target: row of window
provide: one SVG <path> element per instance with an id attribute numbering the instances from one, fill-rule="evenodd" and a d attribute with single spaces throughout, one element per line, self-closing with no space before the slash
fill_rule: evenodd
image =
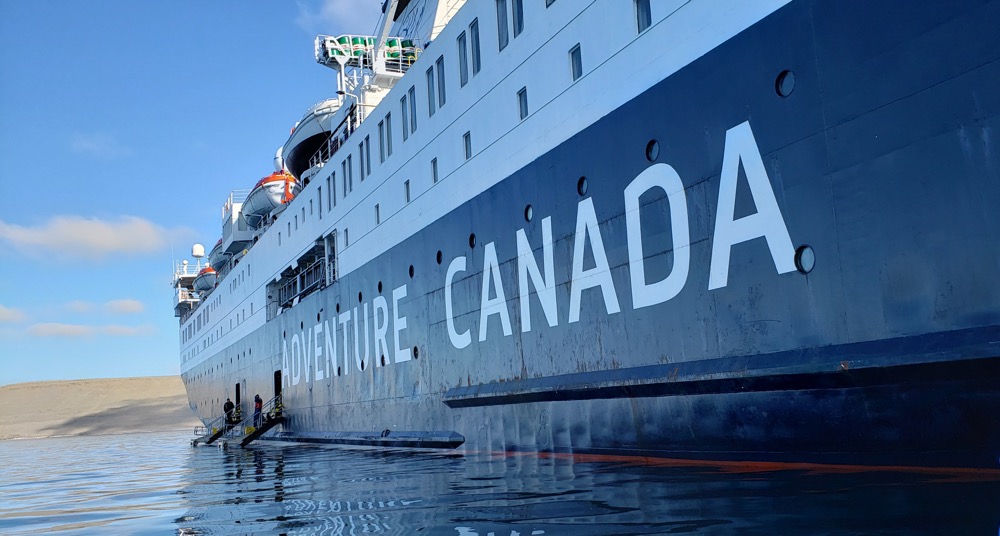
<path id="1" fill-rule="evenodd" d="M 467 30 L 460 33 L 456 40 L 458 56 L 460 88 L 468 84 L 471 58 L 471 75 L 476 76 L 481 70 L 481 57 L 479 23 L 477 18 L 470 23 Z M 498 46 L 501 51 L 509 44 L 511 36 L 516 39 L 524 30 L 523 0 L 495 0 L 497 13 Z M 427 112 L 429 118 L 446 105 L 447 100 L 445 58 L 442 54 L 425 72 L 427 88 Z M 400 113 L 402 117 L 402 138 L 404 142 L 418 129 L 415 90 L 412 85 L 400 99 Z M 392 115 L 389 111 L 378 124 L 379 162 L 383 163 L 393 154 Z M 360 181 L 372 174 L 370 139 L 367 135 L 358 147 Z M 634 0 L 637 30 L 641 33 L 651 26 L 650 0 Z M 582 46 L 578 43 L 568 51 L 570 72 L 573 82 L 583 77 Z M 342 196 L 346 196 L 353 191 L 353 154 L 348 154 L 341 164 Z M 523 121 L 530 113 L 526 86 L 517 91 L 516 98 L 519 117 Z M 327 179 L 327 211 L 336 206 L 335 173 Z M 471 132 L 466 132 L 462 139 L 464 156 L 467 161 L 472 155 Z M 431 161 L 432 184 L 438 182 L 438 160 L 434 157 Z M 404 184 L 404 200 L 408 204 L 411 200 L 409 179 Z M 376 225 L 381 224 L 380 204 L 375 204 Z M 319 188 L 320 218 L 322 218 L 322 188 Z M 347 229 L 345 229 L 343 247 L 348 247 Z M 546 7 L 552 5 L 556 0 L 546 0 Z M 289 235 L 292 229 L 289 221 Z"/>

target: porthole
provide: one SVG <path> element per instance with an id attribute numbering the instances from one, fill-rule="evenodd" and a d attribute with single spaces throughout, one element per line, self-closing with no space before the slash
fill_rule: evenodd
<path id="1" fill-rule="evenodd" d="M 524 217 L 527 222 L 531 221 L 533 217 L 533 208 L 530 204 L 525 207 L 524 212 Z"/>
<path id="2" fill-rule="evenodd" d="M 474 248 L 476 244 L 476 237 L 474 233 L 471 233 L 469 237 L 469 246 L 470 248 Z"/>
<path id="3" fill-rule="evenodd" d="M 381 356 L 381 366 L 385 367 L 386 365 L 386 359 L 384 354 L 382 355 Z"/>
<path id="4" fill-rule="evenodd" d="M 340 306 L 338 302 L 335 307 L 336 313 L 340 314 Z"/>
<path id="5" fill-rule="evenodd" d="M 287 338 L 287 334 L 286 331 L 283 331 L 283 338 Z"/>
<path id="6" fill-rule="evenodd" d="M 336 371 L 337 376 L 341 376 L 341 368 L 339 365 L 337 368 L 337 373 Z"/>
<path id="7" fill-rule="evenodd" d="M 442 263 L 443 257 L 442 251 L 438 250 L 436 256 L 436 261 L 439 265 Z"/>
<path id="8" fill-rule="evenodd" d="M 416 346 L 414 346 L 413 349 L 413 358 L 415 359 L 419 358 L 419 348 Z"/>
<path id="9" fill-rule="evenodd" d="M 303 329 L 304 329 L 304 322 L 302 321 L 300 321 L 300 330 Z"/>
<path id="10" fill-rule="evenodd" d="M 317 323 L 318 322 L 320 322 L 321 316 L 320 318 L 320 313 L 318 312 L 316 316 Z"/>
<path id="11" fill-rule="evenodd" d="M 361 371 L 364 371 L 365 369 L 365 362 L 363 361 L 361 361 L 360 365 Z"/>
<path id="12" fill-rule="evenodd" d="M 381 281 L 379 281 L 377 286 L 378 292 L 379 293 L 381 294 L 383 289 L 383 285 Z"/>
<path id="13" fill-rule="evenodd" d="M 588 190 L 588 182 L 586 177 L 582 176 L 578 179 L 577 187 L 578 195 L 582 196 L 586 195 Z"/>
<path id="14" fill-rule="evenodd" d="M 803 245 L 796 249 L 794 260 L 797 270 L 803 274 L 808 274 L 814 268 L 816 259 L 815 257 L 815 253 L 812 247 L 808 245 Z"/>
<path id="15" fill-rule="evenodd" d="M 414 277 L 414 266 L 412 265 L 410 265 L 408 269 L 408 274 L 411 279 Z"/>
<path id="16" fill-rule="evenodd" d="M 359 291 L 358 298 L 359 303 L 361 303 L 363 299 L 361 291 L 360 293 Z"/>
<path id="17" fill-rule="evenodd" d="M 659 155 L 659 147 L 657 139 L 651 139 L 647 144 L 645 151 L 646 159 L 650 162 L 655 162 Z"/>
<path id="18" fill-rule="evenodd" d="M 777 77 L 775 81 L 775 90 L 778 95 L 782 97 L 788 97 L 794 89 L 795 81 L 794 73 L 789 70 L 783 70 Z"/>

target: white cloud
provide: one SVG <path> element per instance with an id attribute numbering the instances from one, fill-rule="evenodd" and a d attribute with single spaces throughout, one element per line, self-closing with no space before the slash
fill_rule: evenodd
<path id="1" fill-rule="evenodd" d="M 92 303 L 87 302 L 78 300 L 74 300 L 66 304 L 64 307 L 68 310 L 72 312 L 82 314 L 86 314 L 92 312 L 94 308 Z"/>
<path id="2" fill-rule="evenodd" d="M 156 252 L 167 248 L 172 240 L 182 243 L 194 235 L 193 231 L 183 228 L 168 229 L 141 218 L 133 216 L 121 216 L 116 219 L 105 220 L 78 216 L 56 216 L 39 226 L 29 227 L 0 221 L 0 240 L 29 255 L 61 259 L 80 258 L 91 260 L 103 259 L 114 255 L 133 256 Z"/>
<path id="3" fill-rule="evenodd" d="M 381 12 L 381 0 L 297 0 L 296 4 L 298 12 L 295 21 L 306 33 L 313 36 L 319 34 L 335 35 L 344 33 L 365 34 L 372 32 L 376 25 Z"/>
<path id="4" fill-rule="evenodd" d="M 31 335 L 38 337 L 62 337 L 71 338 L 88 337 L 93 335 L 95 331 L 93 327 L 89 326 L 74 324 L 52 323 L 40 323 L 29 326 L 27 331 Z"/>
<path id="5" fill-rule="evenodd" d="M 39 323 L 28 326 L 27 333 L 32 336 L 39 337 L 66 338 L 77 338 L 92 337 L 99 334 L 104 336 L 117 337 L 124 337 L 145 336 L 155 334 L 156 330 L 154 326 L 147 324 L 136 326 L 128 326 L 113 324 L 98 326 L 93 326 L 77 324 L 53 323 Z"/>
<path id="6" fill-rule="evenodd" d="M 120 142 L 114 137 L 105 133 L 92 133 L 86 134 L 80 133 L 76 133 L 71 136 L 70 143 L 70 148 L 72 152 L 79 154 L 84 154 L 98 157 L 104 159 L 110 159 L 132 155 L 132 150 Z"/>
<path id="7" fill-rule="evenodd" d="M 109 336 L 120 336 L 124 337 L 145 336 L 155 334 L 156 330 L 152 325 L 146 324 L 138 326 L 106 325 L 101 327 L 100 330 L 102 334 Z"/>
<path id="8" fill-rule="evenodd" d="M 20 310 L 15 308 L 11 308 L 0 305 L 0 322 L 9 323 L 16 323 L 24 321 L 28 316 Z"/>
<path id="9" fill-rule="evenodd" d="M 109 312 L 115 314 L 134 314 L 143 312 L 146 309 L 143 303 L 134 299 L 120 299 L 110 301 L 104 304 L 104 308 Z"/>

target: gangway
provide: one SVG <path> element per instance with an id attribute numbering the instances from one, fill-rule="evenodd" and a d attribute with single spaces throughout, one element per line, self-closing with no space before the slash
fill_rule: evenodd
<path id="1" fill-rule="evenodd" d="M 255 423 L 253 414 L 226 429 L 216 440 L 221 439 L 220 448 L 226 448 L 229 444 L 238 442 L 241 447 L 245 447 L 276 426 L 284 422 L 284 417 L 282 413 L 281 395 L 280 394 L 262 404 L 262 408 L 259 421 Z"/>
<path id="2" fill-rule="evenodd" d="M 227 419 L 226 415 L 221 416 L 207 423 L 205 427 L 196 427 L 195 432 L 196 438 L 191 441 L 192 446 L 197 446 L 200 444 L 211 444 L 223 436 L 224 434 L 232 429 L 240 419 L 238 406 L 234 411 L 235 416 L 233 420 Z"/>

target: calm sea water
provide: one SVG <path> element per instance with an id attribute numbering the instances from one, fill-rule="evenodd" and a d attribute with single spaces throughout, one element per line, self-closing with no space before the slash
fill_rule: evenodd
<path id="1" fill-rule="evenodd" d="M 183 432 L 0 442 L 0 534 L 267 534 L 312 535 L 414 534 L 465 536 L 704 534 L 994 534 L 1000 533 L 1000 477 L 895 471 L 746 470 L 732 467 L 686 466 L 529 455 L 460 455 L 448 452 L 382 451 L 307 445 L 263 445 L 249 450 L 190 447 Z"/>

